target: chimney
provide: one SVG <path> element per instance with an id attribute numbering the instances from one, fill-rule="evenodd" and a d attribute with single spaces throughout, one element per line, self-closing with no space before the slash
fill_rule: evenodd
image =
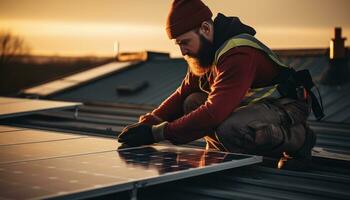
<path id="1" fill-rule="evenodd" d="M 342 37 L 342 31 L 341 27 L 336 27 L 334 30 L 334 38 L 330 40 L 329 55 L 329 65 L 322 75 L 321 79 L 321 83 L 327 85 L 342 85 L 349 81 L 348 78 L 350 76 L 350 72 L 348 64 L 347 48 L 345 46 L 345 40 L 347 39 Z"/>
<path id="2" fill-rule="evenodd" d="M 333 39 L 331 39 L 330 44 L 329 58 L 332 60 L 333 59 L 338 59 L 343 58 L 346 56 L 346 52 L 345 43 L 346 38 L 342 38 L 342 31 L 341 27 L 336 27 L 334 31 L 335 35 Z"/>

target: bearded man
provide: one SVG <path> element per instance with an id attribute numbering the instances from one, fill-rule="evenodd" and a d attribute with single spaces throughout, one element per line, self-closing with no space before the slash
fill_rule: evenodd
<path id="1" fill-rule="evenodd" d="M 140 117 L 139 123 L 126 127 L 118 137 L 118 141 L 124 144 L 134 146 L 145 145 L 167 140 L 174 144 L 184 144 L 202 138 L 206 140 L 207 144 L 206 148 L 223 151 L 245 153 L 277 157 L 281 157 L 284 153 L 299 158 L 311 158 L 311 150 L 315 144 L 316 136 L 306 123 L 311 107 L 319 120 L 324 113 L 311 89 L 314 86 L 310 74 L 305 70 L 297 72 L 282 63 L 270 49 L 254 37 L 256 31 L 251 27 L 244 24 L 236 17 L 227 17 L 219 13 L 216 18 L 212 20 L 212 12 L 201 0 L 174 0 L 167 19 L 166 30 L 169 37 L 175 41 L 189 66 L 188 72 L 180 87 L 156 109 Z"/>

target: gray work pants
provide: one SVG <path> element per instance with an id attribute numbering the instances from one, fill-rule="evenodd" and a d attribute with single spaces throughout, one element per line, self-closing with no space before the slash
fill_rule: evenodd
<path id="1" fill-rule="evenodd" d="M 303 146 L 307 129 L 306 124 L 306 120 L 310 112 L 310 105 L 305 101 L 299 101 L 286 98 L 280 99 L 264 99 L 246 106 L 239 107 L 232 112 L 230 116 L 204 138 L 207 143 L 207 149 L 215 149 L 223 151 L 254 154 L 268 156 L 281 156 L 283 152 L 293 155 Z M 186 114 L 194 110 L 205 102 L 207 98 L 207 94 L 198 92 L 199 93 L 193 93 L 186 98 L 184 102 L 184 111 Z"/>

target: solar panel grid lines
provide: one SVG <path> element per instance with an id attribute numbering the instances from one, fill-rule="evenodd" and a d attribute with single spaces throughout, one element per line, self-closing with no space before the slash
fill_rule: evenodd
<path id="1" fill-rule="evenodd" d="M 142 187 L 212 172 L 239 166 L 251 164 L 262 161 L 260 157 L 243 155 L 238 155 L 220 152 L 216 152 L 180 147 L 170 147 L 161 145 L 143 147 L 129 148 L 117 150 L 107 150 L 103 151 L 99 148 L 94 148 L 78 155 L 73 148 L 66 148 L 73 152 L 64 156 L 58 156 L 54 153 L 49 153 L 47 157 L 39 157 L 25 161 L 0 164 L 0 175 L 3 179 L 0 182 L 0 189 L 6 191 L 0 194 L 0 198 L 19 199 L 38 198 L 83 198 L 92 197 L 101 194 L 112 193 L 127 190 L 132 190 L 135 186 Z M 57 148 L 55 145 L 47 144 L 53 149 Z M 24 144 L 14 145 L 19 148 Z M 3 162 L 4 157 L 0 155 L 0 158 Z M 84 143 L 91 149 L 91 145 Z M 87 138 L 77 139 L 82 140 Z"/>
<path id="2" fill-rule="evenodd" d="M 78 139 L 86 137 L 86 136 L 79 135 L 67 134 L 51 132 L 48 135 L 48 132 L 36 130 L 16 130 L 18 131 L 4 132 L 0 133 L 0 147 L 5 146 L 29 144 L 47 142 L 49 142 L 67 140 L 74 139 Z"/>
<path id="3" fill-rule="evenodd" d="M 1 140 L 0 151 L 0 164 L 8 164 L 48 158 L 70 156 L 103 151 L 116 150 L 120 144 L 116 140 L 97 137 L 70 134 L 61 132 L 43 131 L 29 129 L 8 133 L 1 133 L 0 136 Z"/>
<path id="4" fill-rule="evenodd" d="M 131 166 L 148 164 L 143 167 L 155 166 L 165 176 L 161 177 L 157 177 L 147 182 L 143 182 L 143 186 L 147 186 L 162 183 L 164 180 L 171 181 L 190 176 L 200 175 L 206 173 L 227 169 L 236 166 L 250 164 L 257 162 L 261 162 L 261 157 L 257 156 L 251 156 L 227 153 L 222 152 L 199 150 L 201 149 L 185 148 L 181 148 L 177 147 L 171 148 L 164 146 L 158 146 L 157 149 L 151 148 L 146 149 L 133 149 L 129 151 L 120 151 L 119 153 L 124 157 L 126 162 Z M 224 163 L 229 160 L 240 160 L 239 163 L 229 163 L 231 162 Z M 130 155 L 136 155 L 136 159 L 130 159 Z M 180 170 L 186 170 L 180 173 Z M 141 150 L 141 153 L 137 152 Z M 201 169 L 201 171 L 197 170 Z"/>
<path id="5" fill-rule="evenodd" d="M 153 164 L 158 171 L 166 174 L 160 177 L 155 177 L 151 178 L 146 182 L 138 180 L 134 180 L 138 183 L 138 185 L 143 187 L 170 181 L 195 175 L 196 174 L 189 175 L 188 173 L 192 173 L 191 169 L 192 170 L 198 170 L 198 168 L 194 168 L 190 167 L 191 168 L 183 167 L 179 166 L 179 164 L 174 164 L 174 158 L 171 156 L 167 157 L 166 155 L 169 153 L 167 150 L 158 152 L 160 154 L 154 154 L 154 149 L 146 147 L 146 151 L 144 148 L 122 151 L 118 152 L 124 152 L 119 155 L 125 155 L 125 160 L 127 165 L 131 165 L 132 167 L 128 166 L 128 169 L 134 170 L 141 166 L 146 167 L 147 171 L 152 171 Z M 175 151 L 178 156 L 185 153 L 177 150 L 176 149 L 173 153 L 170 149 L 170 153 L 173 154 Z M 137 155 L 139 158 L 133 159 L 129 157 L 131 155 Z M 187 170 L 187 173 L 182 172 L 176 170 Z M 192 152 L 192 153 L 188 154 L 194 156 L 197 154 Z M 177 161 L 181 160 L 183 161 L 187 159 L 176 159 Z M 145 161 L 144 156 L 146 156 L 146 162 Z M 143 159 L 139 160 L 140 156 Z M 152 160 L 152 163 L 147 161 Z M 139 153 L 141 152 L 145 152 L 147 153 Z M 212 163 L 212 165 L 217 163 Z M 209 163 L 206 164 L 211 165 Z M 158 159 L 163 158 L 165 159 Z M 203 150 L 200 151 L 203 152 Z"/>

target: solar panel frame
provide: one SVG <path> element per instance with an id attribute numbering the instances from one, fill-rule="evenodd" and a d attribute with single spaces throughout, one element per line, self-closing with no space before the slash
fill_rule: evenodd
<path id="1" fill-rule="evenodd" d="M 245 158 L 244 162 L 235 160 L 233 164 L 231 160 L 224 164 L 218 164 L 200 168 L 189 168 L 182 171 L 165 172 L 161 175 L 158 175 L 158 168 L 150 168 L 149 172 L 146 170 L 139 170 L 145 167 L 140 165 L 138 168 L 128 167 L 129 165 L 122 160 L 111 160 L 108 155 L 115 155 L 116 151 L 107 151 L 105 152 L 98 152 L 82 155 L 76 155 L 65 157 L 52 158 L 0 165 L 0 173 L 4 179 L 0 181 L 0 185 L 4 186 L 4 180 L 7 188 L 7 193 L 2 194 L 4 198 L 9 198 L 9 194 L 16 198 L 37 198 L 44 199 L 48 198 L 63 199 L 78 199 L 87 198 L 130 190 L 132 191 L 149 186 L 204 174 L 232 168 L 245 165 L 261 162 L 261 157 L 255 156 Z M 181 149 L 188 151 L 201 153 L 205 152 L 204 150 L 185 148 Z M 66 184 L 74 179 L 78 179 L 77 185 Z M 35 188 L 41 188 L 45 195 L 35 194 L 35 192 L 40 192 Z M 14 189 L 11 184 L 21 184 L 14 188 L 20 187 L 20 189 Z M 174 147 L 167 147 L 163 146 L 163 150 L 174 149 Z M 121 168 L 112 168 L 115 166 L 110 164 L 119 164 Z M 126 150 L 140 149 L 148 147 L 142 147 L 140 148 L 131 148 Z M 39 173 L 35 177 L 32 177 L 33 173 Z M 228 153 L 218 152 L 223 155 Z M 88 181 L 87 185 L 83 180 Z M 213 151 L 208 153 L 218 153 Z M 179 148 L 175 147 L 177 152 Z M 79 165 L 76 163 L 85 163 Z M 41 181 L 42 185 L 37 183 Z M 113 171 L 120 169 L 119 171 Z"/>
<path id="2" fill-rule="evenodd" d="M 18 98 L 0 97 L 0 119 L 8 118 L 11 117 L 15 117 L 30 114 L 42 111 L 53 110 L 65 109 L 72 108 L 76 108 L 81 105 L 82 105 L 82 103 L 76 102 L 68 102 L 56 101 L 40 100 L 22 99 Z"/>
<path id="3" fill-rule="evenodd" d="M 24 128 L 17 127 L 11 126 L 6 126 L 0 125 L 0 133 L 7 132 L 20 131 L 26 129 Z"/>
<path id="4" fill-rule="evenodd" d="M 160 144 L 148 146 L 126 148 L 117 150 L 121 144 L 114 139 L 83 136 L 82 137 L 64 133 L 27 129 L 19 131 L 0 133 L 0 138 L 5 139 L 11 134 L 24 136 L 32 137 L 27 142 L 0 146 L 0 188 L 2 192 L 0 198 L 17 198 L 24 199 L 28 198 L 81 199 L 130 190 L 135 192 L 140 188 L 213 172 L 256 163 L 262 160 L 260 156 L 254 156 L 213 151 Z"/>
<path id="5" fill-rule="evenodd" d="M 238 162 L 233 161 L 222 164 L 215 165 L 202 168 L 195 168 L 184 171 L 171 172 L 164 175 L 151 178 L 142 179 L 117 185 L 113 184 L 99 188 L 89 189 L 85 190 L 81 190 L 67 194 L 64 194 L 60 196 L 46 196 L 42 198 L 59 199 L 80 199 L 91 198 L 99 196 L 104 195 L 130 190 L 130 191 L 134 190 L 136 191 L 141 188 L 182 179 L 201 175 L 220 171 L 233 168 L 257 163 L 262 162 L 262 156 L 250 156 L 243 161 L 241 160 Z M 177 148 L 186 149 L 190 149 L 196 151 L 205 151 L 203 150 L 190 148 L 176 147 Z M 145 147 L 137 147 L 125 149 L 128 150 L 137 149 Z M 226 153 L 224 154 L 241 155 L 245 154 L 238 154 Z"/>
<path id="6" fill-rule="evenodd" d="M 14 145 L 4 145 L 0 146 L 0 166 L 6 164 L 13 164 L 22 162 L 26 162 L 38 160 L 49 159 L 61 157 L 67 157 L 71 156 L 82 155 L 99 152 L 115 150 L 119 145 L 116 140 L 93 137 L 89 137 L 81 136 L 83 137 L 68 138 L 64 140 L 44 141 L 36 143 L 30 143 Z M 25 154 L 22 153 L 25 152 Z"/>
<path id="7" fill-rule="evenodd" d="M 49 142 L 65 140 L 72 139 L 83 138 L 87 136 L 65 133 L 57 132 L 49 131 L 51 132 L 41 130 L 27 129 L 15 129 L 11 131 L 8 131 L 0 132 L 0 150 L 2 146 L 18 145 L 36 143 Z M 1 159 L 0 162 L 1 164 Z"/>
<path id="8" fill-rule="evenodd" d="M 12 98 L 8 97 L 0 97 L 0 105 L 9 104 L 20 102 L 29 101 L 29 99 Z"/>

